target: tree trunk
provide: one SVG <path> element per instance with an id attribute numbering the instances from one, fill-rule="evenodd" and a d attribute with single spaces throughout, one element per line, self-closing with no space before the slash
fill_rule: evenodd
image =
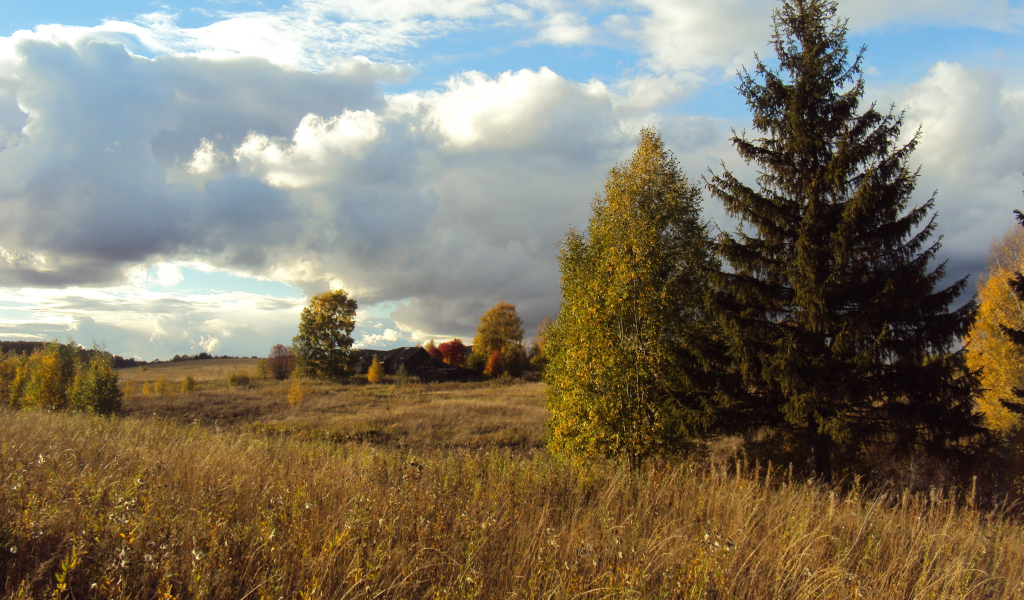
<path id="1" fill-rule="evenodd" d="M 831 482 L 832 474 L 830 455 L 830 440 L 828 436 L 820 433 L 815 430 L 812 434 L 811 440 L 812 462 L 816 479 L 821 482 L 826 483 Z"/>

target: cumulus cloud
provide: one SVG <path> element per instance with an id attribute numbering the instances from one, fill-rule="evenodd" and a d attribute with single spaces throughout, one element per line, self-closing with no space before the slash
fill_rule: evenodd
<path id="1" fill-rule="evenodd" d="M 346 111 L 339 115 L 326 119 L 314 114 L 307 114 L 300 122 L 289 145 L 258 133 L 250 133 L 234 153 L 235 160 L 242 164 L 244 172 L 257 175 L 271 186 L 290 188 L 306 187 L 324 180 L 328 160 L 343 157 L 359 160 L 364 159 L 367 146 L 379 137 L 382 130 L 379 118 L 371 110 Z"/>
<path id="2" fill-rule="evenodd" d="M 287 342 L 293 336 L 299 313 L 304 303 L 303 298 L 279 298 L 264 294 L 244 292 L 196 293 L 189 291 L 156 290 L 150 287 L 126 285 L 100 289 L 71 287 L 59 290 L 36 288 L 0 288 L 0 299 L 6 318 L 0 320 L 0 339 L 65 339 L 70 336 L 83 345 L 104 342 L 115 353 L 148 359 L 163 358 L 183 353 L 211 352 L 215 346 L 219 352 L 247 355 L 255 348 L 261 353 L 270 347 L 266 340 Z"/>
<path id="3" fill-rule="evenodd" d="M 926 77 L 908 87 L 903 94 L 901 105 L 907 108 L 907 122 L 911 129 L 921 124 L 922 138 L 914 159 L 922 163 L 922 177 L 919 188 L 925 194 L 938 189 L 937 204 L 945 235 L 945 251 L 951 258 L 951 263 L 961 274 L 983 268 L 989 242 L 1014 224 L 1012 211 L 1021 207 L 1020 191 L 1024 188 L 1024 88 L 1020 83 L 1008 82 L 998 73 L 982 68 L 968 68 L 960 64 L 940 62 L 933 66 Z"/>
<path id="4" fill-rule="evenodd" d="M 544 27 L 538 34 L 538 40 L 558 45 L 573 45 L 585 43 L 591 36 L 591 28 L 584 17 L 580 15 L 564 11 L 550 14 L 547 18 Z"/>
<path id="5" fill-rule="evenodd" d="M 0 284 L 25 315 L 4 321 L 2 335 L 62 334 L 76 327 L 79 340 L 120 338 L 129 354 L 209 348 L 239 354 L 246 343 L 290 340 L 302 301 L 183 292 L 181 266 L 197 264 L 295 284 L 307 293 L 344 285 L 364 306 L 397 301 L 389 315 L 356 331 L 362 346 L 471 336 L 479 316 L 500 299 L 516 304 L 529 326 L 556 311 L 558 299 L 557 245 L 568 225 L 583 225 L 609 166 L 627 157 L 641 126 L 656 124 L 692 178 L 723 159 L 751 182 L 754 177 L 727 144 L 731 122 L 665 109 L 701 84 L 705 73 L 730 71 L 765 41 L 773 1 L 729 0 L 718 3 L 644 1 L 594 27 L 557 3 L 507 4 L 481 0 L 346 2 L 299 2 L 283 10 L 229 16 L 206 28 L 185 31 L 164 14 L 95 28 L 44 27 L 0 41 Z M 908 110 L 909 124 L 923 123 L 925 136 L 916 159 L 924 163 L 921 190 L 939 189 L 940 224 L 957 222 L 947 233 L 947 249 L 980 261 L 979 240 L 1002 232 L 1021 187 L 1024 91 L 990 71 L 940 62 L 924 79 L 889 95 Z M 530 29 L 524 39 L 554 44 L 598 43 L 611 37 L 634 41 L 642 62 L 618 80 L 574 81 L 544 66 L 501 73 L 457 72 L 433 88 L 386 94 L 381 83 L 398 81 L 411 71 L 381 57 L 466 24 L 466 19 L 489 19 L 493 26 Z M 936 8 L 937 14 L 958 16 L 965 5 L 949 0 Z M 721 209 L 710 202 L 706 214 L 727 228 Z M 1013 21 L 1016 8 L 980 10 Z M 845 4 L 857 16 L 871 1 Z M 34 333 L 23 327 L 31 320 L 44 324 Z M 158 267 L 152 279 L 138 265 Z"/>

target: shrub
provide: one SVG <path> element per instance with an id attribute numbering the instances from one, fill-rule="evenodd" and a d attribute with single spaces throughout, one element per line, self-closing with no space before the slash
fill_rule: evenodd
<path id="1" fill-rule="evenodd" d="M 247 387 L 250 383 L 250 378 L 246 370 L 239 370 L 231 373 L 228 378 L 229 387 Z"/>
<path id="2" fill-rule="evenodd" d="M 405 365 L 406 364 L 401 364 L 395 376 L 395 383 L 398 385 L 404 385 L 410 382 L 411 378 Z"/>
<path id="3" fill-rule="evenodd" d="M 160 375 L 154 383 L 153 388 L 154 393 L 161 396 L 168 395 L 171 391 L 171 387 L 166 375 Z"/>
<path id="4" fill-rule="evenodd" d="M 301 378 L 295 377 L 289 389 L 288 397 L 287 401 L 290 406 L 295 407 L 301 404 L 305 399 L 309 389 Z"/>
<path id="5" fill-rule="evenodd" d="M 488 356 L 474 347 L 474 349 L 467 359 L 466 363 L 466 367 L 479 373 L 485 372 L 484 371 L 488 362 Z"/>
<path id="6" fill-rule="evenodd" d="M 114 367 L 112 357 L 106 352 L 93 352 L 87 365 L 81 365 L 78 370 L 73 387 L 69 392 L 69 399 L 72 407 L 79 410 L 101 414 L 112 414 L 120 412 L 123 407 L 122 401 L 123 395 L 118 385 L 118 377 Z"/>
<path id="7" fill-rule="evenodd" d="M 263 380 L 267 379 L 270 375 L 268 367 L 268 361 L 265 357 L 261 359 L 259 359 L 255 367 L 256 375 L 259 379 Z"/>
<path id="8" fill-rule="evenodd" d="M 122 395 L 125 397 L 130 397 L 134 396 L 138 394 L 138 389 L 136 383 L 133 381 L 125 381 L 122 385 L 121 383 Z"/>
<path id="9" fill-rule="evenodd" d="M 517 377 L 521 375 L 526 365 L 526 359 L 525 354 L 521 346 L 517 345 L 508 345 L 502 352 L 502 356 L 503 372 L 513 377 Z"/>
<path id="10" fill-rule="evenodd" d="M 379 360 L 377 356 L 374 356 L 373 358 L 367 374 L 367 378 L 370 383 L 382 383 L 385 378 L 385 373 L 383 364 Z"/>
<path id="11" fill-rule="evenodd" d="M 141 395 L 146 397 L 150 396 L 151 392 L 151 387 L 149 382 L 143 382 L 143 383 L 141 387 Z"/>
<path id="12" fill-rule="evenodd" d="M 181 383 L 181 393 L 189 393 L 194 392 L 197 386 L 196 382 L 192 375 L 188 373 L 184 378 Z"/>

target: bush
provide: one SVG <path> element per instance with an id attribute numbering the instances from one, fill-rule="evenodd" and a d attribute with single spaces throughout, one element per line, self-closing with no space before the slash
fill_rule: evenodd
<path id="1" fill-rule="evenodd" d="M 102 414 L 113 414 L 122 411 L 122 393 L 118 385 L 118 377 L 113 365 L 112 357 L 106 353 L 94 352 L 87 365 L 79 365 L 74 384 L 68 393 L 71 407 L 77 410 Z"/>
<path id="2" fill-rule="evenodd" d="M 467 368 L 479 373 L 483 373 L 488 362 L 488 356 L 474 348 L 474 350 L 467 359 L 466 364 Z"/>
<path id="3" fill-rule="evenodd" d="M 122 393 L 123 397 L 131 397 L 137 395 L 138 389 L 134 381 L 126 381 L 121 385 Z"/>
<path id="4" fill-rule="evenodd" d="M 185 376 L 181 383 L 181 393 L 190 393 L 196 390 L 197 385 L 195 380 L 191 374 Z"/>
<path id="5" fill-rule="evenodd" d="M 229 386 L 234 387 L 246 387 L 250 385 L 250 378 L 246 370 L 239 370 L 231 373 L 228 379 Z"/>
<path id="6" fill-rule="evenodd" d="M 395 376 L 395 381 L 396 385 L 404 385 L 410 382 L 411 378 L 405 365 L 406 364 L 401 364 Z"/>
<path id="7" fill-rule="evenodd" d="M 301 404 L 305 399 L 308 393 L 308 388 L 301 378 L 295 377 L 293 380 L 288 392 L 288 402 L 289 406 L 295 407 Z"/>
<path id="8" fill-rule="evenodd" d="M 521 346 L 517 345 L 508 345 L 502 352 L 503 372 L 513 377 L 517 377 L 521 375 L 526 365 L 526 359 L 525 354 Z"/>
<path id="9" fill-rule="evenodd" d="M 153 390 L 156 395 L 164 396 L 170 393 L 172 389 L 166 375 L 160 375 L 153 384 Z"/>
<path id="10" fill-rule="evenodd" d="M 268 360 L 264 358 L 259 359 L 255 367 L 256 375 L 259 379 L 263 380 L 267 379 L 270 375 L 268 367 Z"/>

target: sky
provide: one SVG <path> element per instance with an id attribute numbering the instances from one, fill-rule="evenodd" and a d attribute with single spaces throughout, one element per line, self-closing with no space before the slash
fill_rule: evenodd
<path id="1" fill-rule="evenodd" d="M 0 339 L 67 340 L 149 360 L 204 351 L 237 356 L 266 355 L 273 344 L 290 342 L 309 295 L 342 286 L 358 301 L 356 347 L 387 348 L 458 337 L 469 341 L 483 312 L 500 300 L 516 304 L 529 336 L 540 319 L 557 314 L 559 300 L 558 247 L 568 227 L 584 227 L 609 168 L 630 155 L 642 126 L 656 126 L 688 176 L 696 180 L 723 164 L 751 183 L 756 174 L 729 145 L 731 132 L 750 128 L 746 106 L 736 92 L 737 70 L 770 55 L 772 0 L 507 1 L 495 0 L 350 0 L 0 1 Z M 1024 0 L 844 0 L 851 47 L 865 46 L 866 101 L 905 111 L 907 136 L 920 127 L 922 139 L 911 161 L 921 169 L 916 203 L 934 196 L 948 278 L 982 275 L 991 243 L 1014 225 L 1012 210 L 1024 205 Z M 705 217 L 724 231 L 734 227 L 715 200 L 704 199 Z"/>

